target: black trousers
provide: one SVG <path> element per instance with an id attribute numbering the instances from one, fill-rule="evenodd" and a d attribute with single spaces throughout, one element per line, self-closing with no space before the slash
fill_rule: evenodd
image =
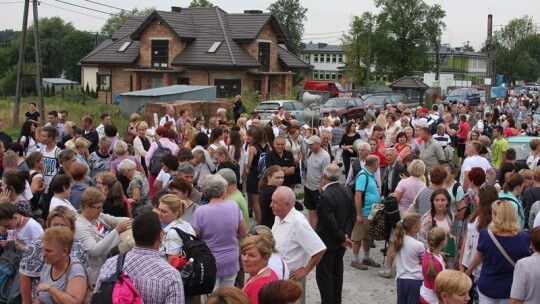
<path id="1" fill-rule="evenodd" d="M 316 281 L 320 292 L 322 304 L 342 304 L 342 299 L 343 278 L 344 266 L 343 259 L 346 249 L 342 248 L 337 250 L 327 250 L 316 268 Z"/>

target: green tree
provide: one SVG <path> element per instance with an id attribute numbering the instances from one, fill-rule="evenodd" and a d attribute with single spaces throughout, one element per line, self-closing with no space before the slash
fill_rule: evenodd
<path id="1" fill-rule="evenodd" d="M 428 48 L 438 45 L 441 33 L 445 26 L 443 19 L 446 15 L 445 11 L 438 4 L 431 6 L 420 0 L 375 0 L 375 6 L 381 10 L 377 17 L 377 36 L 387 38 L 374 42 L 373 47 L 373 52 L 377 65 L 377 69 L 386 71 L 392 79 L 412 75 L 414 71 L 432 69 L 432 64 L 427 54 Z"/>
<path id="2" fill-rule="evenodd" d="M 277 0 L 269 6 L 268 10 L 273 14 L 280 23 L 291 46 L 293 54 L 298 54 L 302 37 L 304 32 L 304 21 L 307 21 L 306 12 L 307 14 L 307 8 L 305 8 L 301 5 L 299 0 Z"/>
<path id="3" fill-rule="evenodd" d="M 48 83 L 46 87 L 45 86 L 45 91 L 44 93 L 45 97 L 49 97 L 51 96 L 50 91 L 50 87 Z"/>
<path id="4" fill-rule="evenodd" d="M 373 27 L 375 23 L 375 16 L 369 12 L 364 12 L 361 17 L 354 16 L 350 23 L 350 30 L 341 37 L 342 48 L 345 53 L 345 62 L 346 70 L 345 74 L 349 77 L 353 77 L 356 84 L 365 85 L 368 55 L 369 48 L 368 47 L 368 34 L 374 36 L 370 32 L 370 28 L 373 33 Z"/>
<path id="5" fill-rule="evenodd" d="M 66 78 L 75 81 L 80 82 L 81 76 L 81 69 L 78 63 L 82 58 L 94 49 L 94 44 L 95 38 L 93 34 L 89 32 L 77 30 L 67 34 L 62 40 L 64 73 Z"/>
<path id="6" fill-rule="evenodd" d="M 56 96 L 56 89 L 54 83 L 53 83 L 51 87 L 51 96 Z"/>
<path id="7" fill-rule="evenodd" d="M 213 7 L 213 5 L 210 1 L 206 0 L 192 0 L 189 6 L 189 8 L 206 7 Z"/>
<path id="8" fill-rule="evenodd" d="M 463 50 L 466 51 L 475 52 L 475 50 L 473 46 L 471 45 L 470 41 L 466 41 L 463 46 Z"/>
<path id="9" fill-rule="evenodd" d="M 17 73 L 17 66 L 15 65 L 8 70 L 7 70 L 2 78 L 0 78 L 0 89 L 4 96 L 14 96 L 16 91 Z M 28 96 L 35 95 L 36 91 L 35 78 L 30 76 L 26 76 L 22 78 L 22 87 L 21 92 L 23 96 Z M 28 74 L 35 74 L 36 68 L 35 64 L 30 63 L 25 65 L 24 72 Z"/>
<path id="10" fill-rule="evenodd" d="M 101 27 L 101 34 L 107 38 L 110 38 L 126 21 L 132 17 L 137 16 L 149 16 L 156 9 L 153 7 L 140 10 L 136 8 L 130 11 L 123 10 L 116 14 L 109 17 L 105 24 Z"/>
<path id="11" fill-rule="evenodd" d="M 504 75 L 506 82 L 512 82 L 516 80 L 526 80 L 535 81 L 539 74 L 533 72 L 531 76 L 531 69 L 537 67 L 540 62 L 540 51 L 538 48 L 539 30 L 532 17 L 528 16 L 513 19 L 505 26 L 494 33 L 494 48 L 496 67 L 497 72 Z"/>

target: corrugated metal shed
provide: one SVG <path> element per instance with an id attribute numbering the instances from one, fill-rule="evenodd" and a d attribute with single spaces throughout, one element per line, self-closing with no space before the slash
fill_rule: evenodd
<path id="1" fill-rule="evenodd" d="M 180 85 L 174 85 L 170 86 L 145 90 L 129 92 L 120 94 L 120 108 L 121 112 L 127 114 L 144 112 L 146 103 L 151 102 L 169 102 L 177 100 L 191 100 L 216 101 L 216 86 L 202 86 Z"/>

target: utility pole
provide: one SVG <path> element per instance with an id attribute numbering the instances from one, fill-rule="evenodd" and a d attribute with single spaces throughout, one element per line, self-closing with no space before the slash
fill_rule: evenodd
<path id="1" fill-rule="evenodd" d="M 44 101 L 43 82 L 42 80 L 43 76 L 42 71 L 41 50 L 41 46 L 40 42 L 39 31 L 38 4 L 38 0 L 33 0 L 34 39 L 35 43 L 35 51 L 36 73 L 36 88 L 38 93 L 39 105 L 40 114 L 42 118 L 41 121 L 44 122 L 45 120 L 45 106 Z"/>
<path id="2" fill-rule="evenodd" d="M 22 90 L 22 79 L 24 75 L 24 58 L 25 52 L 29 10 L 30 0 L 25 0 L 22 31 L 19 52 L 19 57 L 17 73 L 17 81 L 15 101 L 13 116 L 13 123 L 18 124 L 19 119 Z M 39 32 L 38 9 L 38 0 L 32 0 L 33 8 L 33 15 L 35 46 L 36 80 L 36 87 L 39 100 L 38 107 L 42 123 L 44 123 L 45 112 L 43 88 L 42 77 L 42 70 L 41 53 Z"/>
<path id="3" fill-rule="evenodd" d="M 366 85 L 366 89 L 368 94 L 369 94 L 370 84 L 370 79 L 371 59 L 371 37 L 372 25 L 371 20 L 368 24 L 368 44 L 367 61 L 366 68 L 367 66 L 366 75 L 366 81 L 367 79 Z"/>
<path id="4" fill-rule="evenodd" d="M 29 5 L 29 0 L 25 0 L 24 10 L 23 15 L 23 21 L 21 37 L 19 52 L 19 57 L 17 67 L 17 77 L 16 88 L 15 101 L 13 115 L 13 123 L 18 124 L 19 119 L 20 105 L 21 96 L 22 90 L 22 80 L 24 65 L 24 57 L 25 51 L 28 19 Z"/>
<path id="5" fill-rule="evenodd" d="M 488 16 L 487 32 L 486 47 L 487 52 L 486 73 L 486 89 L 485 93 L 486 99 L 486 103 L 489 104 L 491 103 L 491 88 L 493 84 L 494 80 L 493 75 L 493 44 L 492 29 L 493 19 L 491 13 Z M 488 79 L 490 80 L 488 84 Z"/>

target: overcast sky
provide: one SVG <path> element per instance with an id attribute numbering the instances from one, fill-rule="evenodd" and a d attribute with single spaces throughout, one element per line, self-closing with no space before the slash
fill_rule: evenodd
<path id="1" fill-rule="evenodd" d="M 487 14 L 493 14 L 494 31 L 508 23 L 511 19 L 528 14 L 535 16 L 535 21 L 539 20 L 540 6 L 540 0 L 423 0 L 430 4 L 440 4 L 446 12 L 445 22 L 447 27 L 442 36 L 442 42 L 457 46 L 463 45 L 468 40 L 478 50 L 487 36 Z M 171 6 L 188 6 L 190 0 L 177 1 L 169 0 L 158 0 L 154 1 L 140 0 L 42 0 L 39 9 L 39 17 L 46 17 L 60 16 L 64 20 L 72 23 L 77 29 L 95 32 L 99 30 L 109 16 L 102 12 L 117 13 L 117 9 L 94 3 L 100 3 L 122 9 L 145 8 L 153 5 L 156 9 L 169 11 Z M 323 42 L 331 44 L 339 44 L 340 32 L 347 31 L 352 16 L 361 14 L 366 11 L 377 12 L 372 0 L 301 0 L 302 5 L 308 9 L 305 30 L 304 41 Z M 22 0 L 0 0 L 0 30 L 7 29 L 20 30 L 22 25 L 23 5 Z M 239 13 L 246 9 L 256 9 L 266 11 L 272 0 L 209 0 L 215 5 L 230 13 Z M 87 8 L 73 6 L 66 3 L 79 5 Z M 97 10 L 93 11 L 86 8 Z"/>

